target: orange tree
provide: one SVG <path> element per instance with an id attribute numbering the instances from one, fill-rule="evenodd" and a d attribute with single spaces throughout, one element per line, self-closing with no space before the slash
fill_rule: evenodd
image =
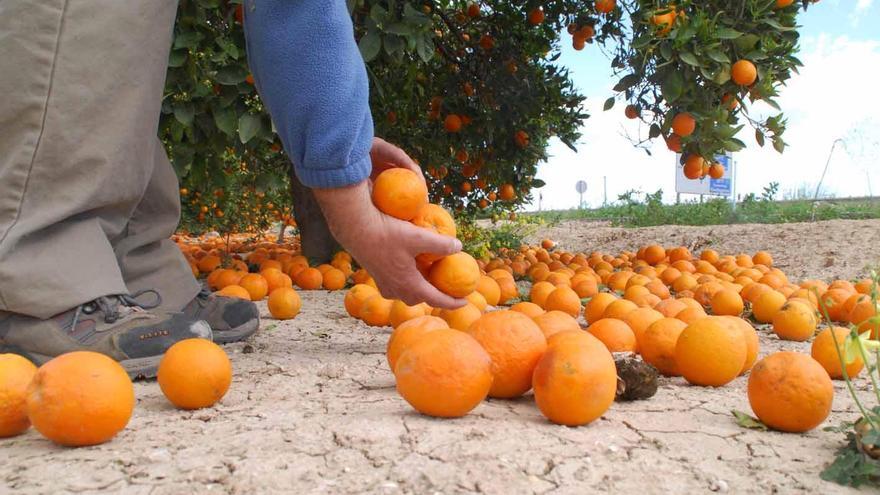
<path id="1" fill-rule="evenodd" d="M 535 177 L 538 164 L 546 160 L 547 142 L 555 136 L 573 149 L 586 118 L 583 100 L 558 60 L 562 43 L 606 54 L 619 80 L 604 106 L 608 111 L 620 100 L 628 117 L 643 121 L 648 139 L 664 138 L 670 148 L 701 164 L 697 177 L 707 174 L 714 155 L 743 148 L 739 130 L 750 124 L 760 145 L 769 140 L 781 153 L 785 123 L 781 114 L 762 120 L 748 113 L 752 102 L 760 100 L 777 109 L 773 97 L 798 66 L 796 15 L 809 4 L 803 0 L 676 1 L 642 0 L 491 0 L 473 1 L 431 0 L 349 0 L 356 37 L 368 69 L 376 134 L 400 145 L 421 164 L 429 179 L 433 199 L 461 213 L 510 210 L 531 200 L 531 190 L 544 185 Z M 248 74 L 241 22 L 242 8 L 236 0 L 181 0 L 171 55 L 160 132 L 183 183 L 184 228 L 234 230 L 264 227 L 273 220 L 290 220 L 290 186 L 293 190 L 293 210 L 301 229 L 308 218 L 321 218 L 307 190 L 288 174 L 290 168 Z M 327 237 L 326 229 L 312 228 L 313 235 L 302 237 Z"/>

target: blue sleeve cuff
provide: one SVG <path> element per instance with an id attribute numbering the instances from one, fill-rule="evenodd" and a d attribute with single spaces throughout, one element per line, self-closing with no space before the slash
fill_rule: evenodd
<path id="1" fill-rule="evenodd" d="M 346 167 L 327 169 L 313 169 L 301 167 L 295 167 L 295 172 L 300 181 L 306 186 L 310 188 L 335 188 L 348 186 L 362 182 L 370 176 L 372 169 L 371 157 L 368 154 L 361 158 L 350 162 Z"/>

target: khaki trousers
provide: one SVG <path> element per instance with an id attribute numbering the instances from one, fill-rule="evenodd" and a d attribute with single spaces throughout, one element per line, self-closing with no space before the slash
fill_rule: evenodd
<path id="1" fill-rule="evenodd" d="M 180 210 L 177 178 L 156 135 L 177 0 L 0 0 L 0 310 L 44 319 L 104 295 L 131 293 L 144 289 L 157 289 L 163 298 L 163 309 L 180 310 L 200 289 L 182 255 L 169 238 L 178 225 Z"/>

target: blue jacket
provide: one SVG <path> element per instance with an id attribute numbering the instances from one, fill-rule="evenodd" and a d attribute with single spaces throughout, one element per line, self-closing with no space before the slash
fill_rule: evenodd
<path id="1" fill-rule="evenodd" d="M 369 107 L 369 93 L 366 69 L 354 38 L 353 25 L 344 0 L 246 0 L 244 4 L 245 32 L 249 64 L 258 91 L 271 116 L 278 134 L 301 182 L 310 188 L 333 188 L 359 183 L 371 174 L 370 152 L 373 136 L 373 123 Z"/>

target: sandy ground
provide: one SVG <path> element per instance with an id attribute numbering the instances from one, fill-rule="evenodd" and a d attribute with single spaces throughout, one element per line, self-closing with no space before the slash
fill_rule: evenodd
<path id="1" fill-rule="evenodd" d="M 0 442 L 0 493 L 99 493 L 167 494 L 196 493 L 498 493 L 819 493 L 826 494 L 858 492 L 819 480 L 818 474 L 843 442 L 843 435 L 818 429 L 800 436 L 739 428 L 729 410 L 749 411 L 744 377 L 719 390 L 689 386 L 681 379 L 664 379 L 659 393 L 650 400 L 616 404 L 599 420 L 583 428 L 554 426 L 541 417 L 530 396 L 513 401 L 487 400 L 465 419 L 437 420 L 415 414 L 397 394 L 383 354 L 389 330 L 369 328 L 345 315 L 341 293 L 303 292 L 303 313 L 289 323 L 265 319 L 263 329 L 248 342 L 227 346 L 236 372 L 230 393 L 213 409 L 191 412 L 175 411 L 164 399 L 155 381 L 136 383 L 137 407 L 129 427 L 110 443 L 92 448 L 68 449 L 56 447 L 33 432 Z M 716 249 L 733 252 L 769 249 L 790 274 L 800 276 L 854 276 L 880 256 L 880 221 L 756 227 L 748 226 L 625 230 L 570 222 L 539 234 L 559 240 L 567 249 L 615 251 L 648 242 L 687 244 L 707 238 Z M 826 426 L 855 418 L 854 406 L 841 384 L 837 384 L 833 412 Z M 782 343 L 766 330 L 761 330 L 762 356 L 780 349 L 808 351 L 808 344 Z M 858 385 L 866 396 L 866 382 Z"/>

